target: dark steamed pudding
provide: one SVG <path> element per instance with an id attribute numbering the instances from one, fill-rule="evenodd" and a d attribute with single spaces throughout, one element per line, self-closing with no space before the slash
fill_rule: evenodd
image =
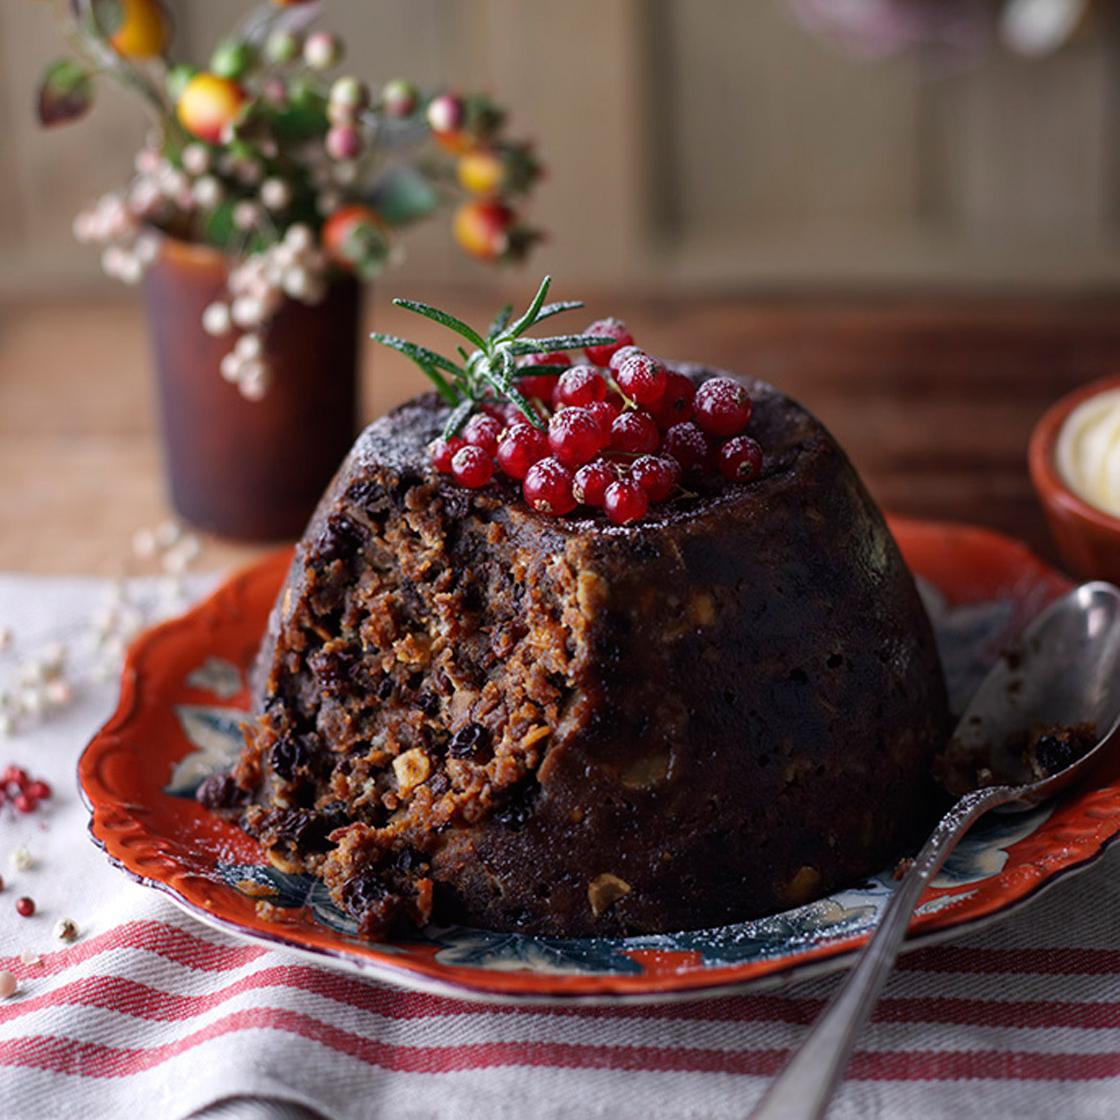
<path id="1" fill-rule="evenodd" d="M 927 821 L 931 759 L 946 737 L 946 698 L 931 629 L 910 574 L 873 501 L 835 440 L 806 410 L 764 383 L 745 381 L 755 402 L 749 432 L 766 449 L 762 474 L 752 482 L 690 492 L 652 509 L 646 520 L 620 528 L 602 518 L 547 518 L 531 510 L 510 481 L 468 491 L 433 470 L 426 450 L 447 415 L 435 396 L 418 397 L 366 428 L 329 488 L 295 554 L 262 646 L 256 676 L 256 713 L 235 775 L 241 822 L 280 868 L 319 875 L 368 937 L 384 937 L 433 920 L 559 936 L 650 933 L 730 923 L 801 904 L 889 865 Z M 698 381 L 714 372 L 680 366 Z"/>

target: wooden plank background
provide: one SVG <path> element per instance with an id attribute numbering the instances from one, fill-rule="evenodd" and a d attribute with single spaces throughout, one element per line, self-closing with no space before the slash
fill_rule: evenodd
<path id="1" fill-rule="evenodd" d="M 1100 287 L 1120 279 L 1120 5 L 1096 5 L 1101 14 L 1077 41 L 1052 57 L 1032 62 L 995 52 L 978 67 L 934 71 L 918 56 L 858 64 L 803 33 L 779 0 L 568 0 L 562 5 L 499 0 L 326 0 L 324 22 L 345 34 L 356 69 L 380 80 L 404 71 L 424 82 L 487 88 L 514 107 L 516 126 L 538 137 L 551 168 L 534 213 L 554 235 L 533 263 L 583 284 L 666 290 L 926 287 Z M 0 148 L 0 291 L 95 282 L 95 253 L 72 243 L 69 220 L 85 200 L 119 182 L 142 131 L 138 110 L 105 83 L 98 111 L 78 128 L 42 134 L 31 120 L 32 89 L 42 64 L 60 50 L 48 3 L 0 4 L 0 119 L 7 141 Z M 484 269 L 460 259 L 439 223 L 411 238 L 402 282 L 490 284 Z M 245 5 L 222 0 L 176 2 L 182 47 L 199 60 Z"/>

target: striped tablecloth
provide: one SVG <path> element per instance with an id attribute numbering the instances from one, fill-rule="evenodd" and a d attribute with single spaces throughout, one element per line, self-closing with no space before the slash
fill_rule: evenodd
<path id="1" fill-rule="evenodd" d="M 572 1009 L 478 1004 L 397 991 L 213 933 L 178 912 L 170 903 L 111 869 L 89 841 L 71 774 L 81 746 L 112 707 L 114 687 L 88 685 L 73 707 L 0 743 L 0 764 L 21 763 L 56 787 L 49 815 L 31 817 L 0 811 L 0 849 L 6 886 L 0 894 L 0 965 L 20 977 L 20 992 L 0 1004 L 0 1114 L 16 1117 L 221 1117 L 435 1118 L 640 1117 L 644 1120 L 743 1117 L 832 991 L 835 978 L 801 984 L 785 991 L 664 1005 Z M 904 956 L 858 1050 L 831 1117 L 1063 1119 L 1120 1118 L 1120 858 L 1115 851 L 1083 875 L 1060 884 L 1006 922 L 952 943 Z M 48 639 L 71 636 L 99 591 L 95 582 L 0 577 L 0 623 L 16 631 L 14 652 L 0 656 L 0 690 L 20 653 Z M 69 948 L 52 939 L 52 926 L 61 915 L 77 920 L 83 935 Z M 6 856 L 24 844 L 35 858 L 34 868 L 17 871 Z M 14 899 L 27 893 L 37 900 L 35 917 L 18 917 Z M 26 950 L 40 954 L 38 964 L 23 963 Z"/>

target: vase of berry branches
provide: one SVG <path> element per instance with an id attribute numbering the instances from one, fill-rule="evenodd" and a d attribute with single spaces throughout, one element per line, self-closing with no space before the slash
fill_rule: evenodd
<path id="1" fill-rule="evenodd" d="M 355 433 L 358 417 L 357 339 L 364 289 L 400 257 L 405 229 L 449 209 L 451 234 L 466 253 L 485 262 L 522 258 L 537 237 L 518 212 L 540 172 L 529 145 L 504 136 L 505 113 L 486 96 L 420 90 L 400 78 L 377 87 L 340 70 L 345 44 L 313 24 L 321 4 L 283 0 L 257 5 L 200 68 L 171 58 L 173 10 L 165 0 L 67 0 L 59 6 L 73 54 L 48 66 L 39 92 L 38 117 L 48 127 L 75 120 L 91 107 L 98 77 L 114 78 L 139 97 L 152 125 L 125 188 L 102 197 L 74 222 L 78 239 L 100 245 L 107 274 L 143 286 L 153 345 L 169 491 L 177 512 L 202 528 L 240 538 L 267 539 L 297 535 Z"/>

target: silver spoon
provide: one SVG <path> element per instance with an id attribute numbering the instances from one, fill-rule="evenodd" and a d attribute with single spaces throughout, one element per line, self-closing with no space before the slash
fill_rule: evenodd
<path id="1" fill-rule="evenodd" d="M 954 735 L 951 753 L 964 759 L 973 774 L 982 766 L 991 772 L 991 783 L 965 792 L 955 787 L 950 792 L 963 794 L 939 822 L 888 901 L 877 928 L 853 971 L 752 1113 L 751 1120 L 818 1120 L 823 1117 L 846 1067 L 858 1035 L 870 1015 L 897 957 L 919 897 L 971 825 L 990 808 L 1012 813 L 1029 810 L 1068 787 L 1096 761 L 1120 724 L 1120 589 L 1101 581 L 1082 585 L 1047 608 L 1022 634 L 1016 657 L 1001 657 L 976 692 Z M 1024 759 L 1023 734 L 1036 725 L 1091 725 L 1096 733 L 1096 744 L 1064 767 L 1042 776 Z"/>

